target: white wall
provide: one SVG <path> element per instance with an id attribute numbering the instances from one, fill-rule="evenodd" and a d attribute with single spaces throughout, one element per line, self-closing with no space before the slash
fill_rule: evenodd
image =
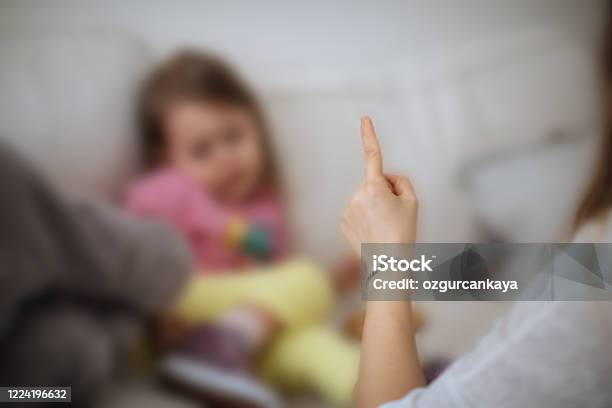
<path id="1" fill-rule="evenodd" d="M 366 2 L 136 1 L 54 1 L 4 0 L 0 6 L 0 29 L 65 31 L 99 29 L 118 29 L 139 35 L 151 44 L 156 55 L 164 55 L 180 44 L 215 49 L 236 63 L 263 93 L 278 133 L 277 142 L 285 172 L 300 242 L 305 251 L 329 262 L 345 250 L 337 226 L 344 202 L 361 177 L 358 129 L 358 115 L 368 113 L 376 119 L 387 163 L 391 170 L 411 174 L 421 198 L 423 210 L 421 234 L 424 241 L 466 240 L 474 237 L 468 207 L 472 206 L 458 190 L 455 181 L 457 170 L 466 158 L 498 149 L 502 145 L 539 138 L 553 127 L 580 128 L 586 123 L 592 124 L 593 107 L 588 58 L 601 15 L 603 1 L 545 0 L 470 0 Z M 537 229 L 551 235 L 558 233 L 582 179 L 579 174 L 572 183 L 566 183 L 538 203 L 549 215 Z M 562 180 L 573 171 L 566 166 L 555 170 L 556 180 Z M 534 231 L 528 228 L 515 233 L 527 240 Z M 525 180 L 509 179 L 510 188 L 519 187 Z"/>

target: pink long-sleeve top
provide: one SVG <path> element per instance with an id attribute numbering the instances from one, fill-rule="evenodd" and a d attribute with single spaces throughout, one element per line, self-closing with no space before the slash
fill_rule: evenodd
<path id="1" fill-rule="evenodd" d="M 167 222 L 182 234 L 189 245 L 201 272 L 220 272 L 240 269 L 258 262 L 275 260 L 283 256 L 287 249 L 287 236 L 283 206 L 277 194 L 267 190 L 261 191 L 246 202 L 239 205 L 230 205 L 219 203 L 191 179 L 175 169 L 163 168 L 138 180 L 127 191 L 125 205 L 126 211 L 140 217 L 156 218 Z"/>

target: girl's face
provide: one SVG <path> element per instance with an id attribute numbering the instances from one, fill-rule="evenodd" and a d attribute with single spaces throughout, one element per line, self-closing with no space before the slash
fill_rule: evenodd
<path id="1" fill-rule="evenodd" d="M 226 201 L 238 201 L 246 199 L 257 188 L 264 169 L 264 155 L 260 132 L 251 113 L 241 107 L 222 104 L 213 104 L 187 101 L 172 104 L 166 112 L 164 124 L 167 144 L 166 159 L 197 181 L 207 191 L 219 199 Z"/>

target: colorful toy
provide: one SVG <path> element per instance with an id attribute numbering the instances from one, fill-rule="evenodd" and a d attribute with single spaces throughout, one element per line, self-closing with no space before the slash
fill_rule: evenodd
<path id="1" fill-rule="evenodd" d="M 231 248 L 236 248 L 257 259 L 264 260 L 270 257 L 273 253 L 273 240 L 269 231 L 263 226 L 256 223 L 249 223 L 239 217 L 234 216 L 229 219 L 226 226 L 224 237 L 224 242 Z"/>

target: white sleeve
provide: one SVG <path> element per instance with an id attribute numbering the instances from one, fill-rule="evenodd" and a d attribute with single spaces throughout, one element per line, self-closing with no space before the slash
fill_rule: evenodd
<path id="1" fill-rule="evenodd" d="M 612 355 L 606 348 L 610 341 L 610 329 L 612 325 L 612 302 L 523 302 L 516 304 L 509 315 L 498 323 L 488 335 L 484 337 L 475 350 L 459 359 L 428 387 L 414 390 L 401 400 L 385 404 L 384 408 L 417 408 L 487 407 L 508 408 L 541 407 L 612 406 L 612 391 L 600 381 L 612 372 Z"/>

